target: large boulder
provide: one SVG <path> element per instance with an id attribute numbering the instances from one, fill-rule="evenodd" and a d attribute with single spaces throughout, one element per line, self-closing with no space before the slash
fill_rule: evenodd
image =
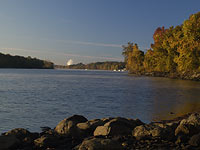
<path id="1" fill-rule="evenodd" d="M 175 130 L 177 127 L 179 123 L 175 122 L 164 123 L 162 122 L 153 122 L 151 123 L 150 124 L 150 125 L 154 125 L 158 126 L 162 128 L 170 128 L 170 129 L 175 131 Z"/>
<path id="2" fill-rule="evenodd" d="M 18 145 L 19 141 L 14 135 L 3 135 L 1 136 L 0 137 L 0 150 L 8 150 L 12 148 L 14 148 Z"/>
<path id="3" fill-rule="evenodd" d="M 187 136 L 191 136 L 195 134 L 200 132 L 200 114 L 196 113 L 192 114 L 186 119 L 183 119 L 180 123 L 178 127 L 176 128 L 175 132 L 175 136 L 180 136 L 184 135 Z"/>
<path id="4" fill-rule="evenodd" d="M 20 139 L 22 139 L 26 137 L 28 137 L 32 135 L 31 132 L 28 131 L 28 130 L 21 128 L 15 128 L 17 129 L 13 129 L 3 134 L 6 135 L 13 135 Z"/>
<path id="5" fill-rule="evenodd" d="M 53 147 L 57 146 L 59 144 L 59 140 L 56 136 L 50 135 L 45 135 L 41 136 L 41 137 L 34 140 L 35 147 L 36 146 L 42 148 Z"/>
<path id="6" fill-rule="evenodd" d="M 164 139 L 171 140 L 175 140 L 175 135 L 174 135 L 176 127 L 177 129 L 178 124 L 177 122 L 163 123 L 162 121 L 161 123 L 157 122 L 158 123 L 153 123 L 149 124 L 152 125 L 152 126 L 157 128 L 158 126 L 159 131 L 161 128 L 161 133 L 160 131 L 161 135 L 160 136 Z"/>
<path id="7" fill-rule="evenodd" d="M 114 140 L 109 139 L 97 138 L 91 138 L 93 139 L 88 139 L 83 141 L 82 144 L 75 149 L 80 150 L 121 150 L 123 149 L 122 145 L 118 142 Z"/>
<path id="8" fill-rule="evenodd" d="M 130 120 L 123 118 L 117 117 L 119 118 L 115 118 L 104 124 L 104 126 L 99 126 L 95 129 L 94 134 L 94 136 L 116 136 L 121 135 L 119 136 L 124 135 L 131 135 L 133 129 L 137 126 L 143 124 L 140 121 L 136 120 Z"/>
<path id="9" fill-rule="evenodd" d="M 198 134 L 196 134 L 191 137 L 188 143 L 192 146 L 199 147 L 200 145 L 200 133 Z"/>
<path id="10" fill-rule="evenodd" d="M 150 125 L 145 124 L 147 125 L 142 125 L 135 127 L 135 128 L 132 133 L 133 136 L 137 139 L 143 139 L 151 137 L 160 137 L 164 139 L 164 138 L 168 138 L 170 137 L 169 128 L 165 127 L 165 129 L 163 126 L 163 128 L 157 125 L 151 124 L 152 125 L 148 124 Z"/>
<path id="11" fill-rule="evenodd" d="M 55 132 L 61 135 L 76 137 L 80 136 L 79 135 L 79 133 L 77 133 L 77 126 L 75 126 L 79 123 L 87 122 L 88 120 L 84 117 L 80 115 L 75 115 L 71 117 L 70 117 L 59 122 L 55 129 Z"/>
<path id="12" fill-rule="evenodd" d="M 153 128 L 148 127 L 150 126 L 145 125 L 141 125 L 139 126 L 138 126 L 133 130 L 132 135 L 138 139 L 145 138 L 151 136 L 151 132 L 149 131 Z"/>
<path id="13" fill-rule="evenodd" d="M 110 131 L 110 128 L 106 126 L 99 126 L 95 129 L 94 134 L 94 136 L 105 136 L 109 135 Z"/>
<path id="14" fill-rule="evenodd" d="M 107 117 L 109 118 L 102 118 L 101 120 L 105 123 L 109 122 L 110 121 L 115 118 L 111 117 Z"/>
<path id="15" fill-rule="evenodd" d="M 38 138 L 39 134 L 37 133 L 32 133 L 25 129 L 21 128 L 15 128 L 17 129 L 13 129 L 5 133 L 2 134 L 7 136 L 10 135 L 15 136 L 19 141 L 21 146 L 22 145 L 29 145 L 33 144 L 34 139 Z"/>
<path id="16" fill-rule="evenodd" d="M 93 134 L 93 133 L 98 126 L 101 126 L 105 124 L 105 122 L 99 119 L 93 119 L 95 120 L 91 120 L 83 123 L 79 123 L 77 124 L 77 128 L 80 133 L 80 136 L 85 137 L 94 135 Z"/>

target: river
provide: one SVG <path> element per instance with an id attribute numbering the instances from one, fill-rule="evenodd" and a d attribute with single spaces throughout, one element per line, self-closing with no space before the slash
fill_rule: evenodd
<path id="1" fill-rule="evenodd" d="M 55 127 L 58 122 L 74 114 L 79 114 L 91 119 L 97 118 L 114 117 L 118 116 L 132 118 L 138 118 L 146 123 L 163 119 L 170 119 L 183 114 L 194 111 L 199 110 L 200 106 L 200 82 L 179 80 L 154 77 L 138 77 L 130 76 L 125 72 L 100 71 L 84 70 L 50 70 L 28 69 L 0 69 L 0 133 L 7 131 L 14 128 L 24 128 L 33 131 L 40 131 L 40 127 L 43 126 Z"/>

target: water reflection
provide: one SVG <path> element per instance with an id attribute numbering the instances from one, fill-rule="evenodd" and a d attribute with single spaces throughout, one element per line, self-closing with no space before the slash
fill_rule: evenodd
<path id="1" fill-rule="evenodd" d="M 137 77 L 128 76 L 127 73 L 104 71 L 91 71 L 69 70 L 28 70 L 2 69 L 0 72 L 0 121 L 0 133 L 7 131 L 14 128 L 27 128 L 31 131 L 39 131 L 41 126 L 49 126 L 53 128 L 59 121 L 74 114 L 79 114 L 83 115 L 89 119 L 109 117 L 114 117 L 118 116 L 132 118 L 138 118 L 147 123 L 153 120 L 157 120 L 170 119 L 186 113 L 195 111 L 200 109 L 200 82 L 196 82 L 179 80 L 175 80 L 163 78 Z M 175 114 L 170 114 L 171 111 Z"/>
<path id="2" fill-rule="evenodd" d="M 200 109 L 200 84 L 199 82 L 191 81 L 178 80 L 168 79 L 159 78 L 157 79 L 152 79 L 151 81 L 152 87 L 157 87 L 155 88 L 151 88 L 153 89 L 154 101 L 154 109 L 152 115 L 152 120 L 155 121 L 172 119 L 186 114 L 192 112 L 199 111 Z"/>

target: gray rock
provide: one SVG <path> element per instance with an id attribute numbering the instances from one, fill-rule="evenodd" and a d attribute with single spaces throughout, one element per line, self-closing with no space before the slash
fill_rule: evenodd
<path id="1" fill-rule="evenodd" d="M 192 146 L 196 146 L 197 147 L 198 146 L 199 148 L 200 144 L 200 133 L 198 134 L 196 134 L 191 137 L 189 141 L 189 144 Z"/>
<path id="2" fill-rule="evenodd" d="M 141 126 L 137 126 L 133 131 L 132 134 L 135 138 L 136 136 L 136 139 L 140 139 L 145 138 L 151 136 L 151 131 L 150 133 L 151 128 L 149 126 L 145 125 L 139 125 Z"/>
<path id="3" fill-rule="evenodd" d="M 116 118 L 115 118 L 106 123 L 104 126 L 119 126 L 123 125 L 130 128 L 135 128 L 137 126 L 142 124 L 142 122 L 141 121 L 137 119 L 138 120 L 129 119 L 118 117 Z"/>
<path id="4" fill-rule="evenodd" d="M 150 124 L 158 126 L 162 128 L 172 128 L 170 129 L 175 130 L 177 128 L 178 124 L 179 123 L 174 122 L 166 123 L 152 122 L 154 123 L 150 123 Z"/>
<path id="5" fill-rule="evenodd" d="M 169 123 L 153 123 L 149 124 L 154 126 L 152 127 L 157 127 L 161 128 L 161 132 L 162 130 L 161 134 L 161 138 L 169 140 L 174 140 L 175 138 L 175 137 L 174 133 L 176 128 L 177 128 L 178 124 L 179 123 L 173 122 Z"/>
<path id="6" fill-rule="evenodd" d="M 81 150 L 121 150 L 123 149 L 122 145 L 118 142 L 110 139 L 96 138 L 91 138 L 93 139 L 84 140 L 81 145 L 76 149 Z"/>
<path id="7" fill-rule="evenodd" d="M 99 126 L 95 129 L 94 134 L 94 136 L 101 136 L 99 135 L 104 136 L 110 135 L 109 134 L 110 132 L 110 128 L 106 126 Z"/>
<path id="8" fill-rule="evenodd" d="M 13 135 L 20 139 L 22 139 L 26 137 L 28 137 L 32 135 L 28 130 L 21 128 L 15 128 L 17 129 L 13 129 L 3 134 L 6 135 Z"/>
<path id="9" fill-rule="evenodd" d="M 111 120 L 105 124 L 103 125 L 105 126 L 98 126 L 94 132 L 94 136 L 101 136 L 99 135 L 106 136 L 110 136 L 127 135 L 131 135 L 133 129 L 139 124 L 137 120 L 130 120 L 123 118 L 115 118 Z"/>
<path id="10" fill-rule="evenodd" d="M 189 126 L 191 126 L 185 123 L 183 123 L 183 121 L 186 121 L 184 120 L 182 121 L 182 125 L 181 123 L 176 129 L 175 132 L 175 136 L 182 135 L 180 134 L 184 135 L 182 134 L 187 135 L 189 135 L 190 131 L 189 127 L 190 128 Z"/>
<path id="11" fill-rule="evenodd" d="M 8 150 L 12 148 L 16 148 L 15 147 L 19 142 L 19 140 L 13 135 L 2 135 L 4 136 L 0 136 L 0 150 Z"/>
<path id="12" fill-rule="evenodd" d="M 103 121 L 99 119 L 94 119 L 96 120 L 92 120 L 82 123 L 78 123 L 77 126 L 78 131 L 77 132 L 79 131 L 80 132 L 80 136 L 85 137 L 94 135 L 93 134 L 93 133 L 98 126 L 100 126 L 104 125 L 104 122 Z"/>
<path id="13" fill-rule="evenodd" d="M 186 135 L 191 136 L 199 132 L 200 132 L 200 115 L 196 113 L 192 114 L 186 119 L 183 119 L 180 123 L 178 127 L 176 128 L 175 132 L 175 136 Z"/>
<path id="14" fill-rule="evenodd" d="M 86 130 L 90 128 L 94 129 L 98 126 L 103 125 L 106 123 L 99 119 L 93 119 L 95 120 L 90 120 L 86 122 L 83 123 L 79 123 L 77 124 L 78 128 L 83 129 L 81 130 Z"/>
<path id="15" fill-rule="evenodd" d="M 102 118 L 101 120 L 105 123 L 109 122 L 110 121 L 115 118 L 111 117 L 107 117 L 109 118 Z"/>
<path id="16" fill-rule="evenodd" d="M 178 136 L 175 143 L 178 145 L 182 144 L 183 143 L 187 143 L 188 139 L 188 137 L 184 135 L 180 135 L 182 136 Z"/>
<path id="17" fill-rule="evenodd" d="M 153 137 L 157 137 L 166 138 L 164 137 L 168 136 L 170 135 L 165 133 L 167 133 L 167 128 L 161 128 L 160 126 L 152 125 L 142 125 L 135 127 L 135 128 L 132 133 L 132 134 L 135 138 L 139 140 L 144 138 Z"/>
<path id="18" fill-rule="evenodd" d="M 4 135 L 11 135 L 15 136 L 19 141 L 21 146 L 22 145 L 28 145 L 33 144 L 34 139 L 38 138 L 39 134 L 37 133 L 32 133 L 25 129 L 21 128 L 15 128 L 17 129 L 13 129 L 3 134 Z"/>
<path id="19" fill-rule="evenodd" d="M 77 133 L 77 126 L 75 126 L 79 123 L 87 122 L 88 120 L 84 117 L 79 115 L 75 115 L 71 117 L 70 117 L 59 122 L 55 129 L 55 133 L 56 132 L 59 134 L 69 136 L 73 136 L 78 137 L 79 135 L 79 133 Z"/>
<path id="20" fill-rule="evenodd" d="M 44 148 L 45 147 L 53 147 L 59 144 L 59 141 L 57 137 L 52 135 L 44 135 L 39 138 L 34 140 L 34 142 L 35 146 Z"/>

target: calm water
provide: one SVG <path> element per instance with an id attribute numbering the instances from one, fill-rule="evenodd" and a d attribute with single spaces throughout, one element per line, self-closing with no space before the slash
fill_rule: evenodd
<path id="1" fill-rule="evenodd" d="M 59 121 L 74 114 L 81 114 L 89 119 L 119 116 L 133 118 L 139 118 L 145 122 L 149 122 L 153 120 L 167 119 L 189 112 L 194 111 L 200 108 L 200 82 L 176 80 L 163 78 L 139 77 L 128 76 L 126 72 L 97 71 L 63 70 L 37 70 L 5 69 L 0 69 L 0 133 L 19 127 L 25 128 L 31 131 L 40 131 L 40 126 L 46 126 L 55 127 Z M 169 113 L 174 111 L 175 115 Z"/>

